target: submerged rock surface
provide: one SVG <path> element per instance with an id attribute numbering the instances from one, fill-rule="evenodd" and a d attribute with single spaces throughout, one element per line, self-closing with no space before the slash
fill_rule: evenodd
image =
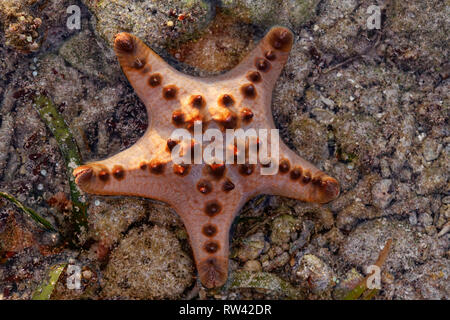
<path id="1" fill-rule="evenodd" d="M 449 299 L 450 193 L 449 99 L 448 10 L 444 1 L 428 0 L 414 2 L 353 0 L 223 1 L 186 0 L 156 1 L 39 1 L 18 0 L 0 4 L 0 101 L 0 191 L 9 193 L 62 231 L 70 227 L 71 201 L 66 169 L 57 141 L 48 130 L 33 105 L 36 95 L 44 95 L 51 99 L 72 133 L 84 162 L 110 156 L 132 145 L 146 130 L 147 120 L 144 107 L 125 79 L 111 48 L 114 34 L 120 31 L 130 32 L 141 38 L 175 68 L 195 76 L 218 74 L 230 69 L 242 59 L 273 24 L 288 26 L 296 34 L 292 52 L 273 93 L 272 112 L 282 139 L 296 152 L 337 178 L 341 185 L 341 196 L 328 205 L 318 206 L 274 196 L 259 196 L 246 204 L 235 224 L 231 252 L 230 279 L 239 279 L 217 292 L 194 286 L 195 270 L 186 232 L 175 212 L 162 203 L 133 198 L 117 199 L 85 195 L 80 198 L 88 204 L 88 229 L 83 233 L 79 248 L 69 247 L 59 235 L 44 230 L 9 201 L 0 197 L 0 297 L 4 299 L 29 299 L 37 286 L 44 281 L 50 267 L 61 262 L 83 267 L 83 287 L 77 292 L 65 288 L 65 276 L 60 278 L 52 298 L 131 299 L 187 298 L 248 299 L 299 297 L 309 299 L 342 298 L 365 276 L 365 268 L 374 262 L 388 239 L 393 239 L 391 251 L 382 269 L 381 289 L 376 299 Z M 80 6 L 81 30 L 66 28 L 67 7 L 72 4 Z M 382 13 L 380 30 L 367 28 L 368 6 L 376 4 Z"/>

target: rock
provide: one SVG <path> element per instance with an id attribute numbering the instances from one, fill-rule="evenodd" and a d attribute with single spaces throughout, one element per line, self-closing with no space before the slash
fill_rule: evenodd
<path id="1" fill-rule="evenodd" d="M 283 266 L 289 262 L 290 258 L 289 254 L 286 252 L 282 252 L 281 254 L 273 258 L 272 260 L 264 262 L 263 265 L 263 270 L 266 271 L 271 271 L 275 269 L 279 268 Z"/>
<path id="2" fill-rule="evenodd" d="M 328 142 L 328 135 L 326 127 L 309 118 L 301 117 L 293 120 L 289 126 L 289 132 L 295 146 L 301 156 L 318 166 L 319 166 L 329 157 Z"/>
<path id="3" fill-rule="evenodd" d="M 318 108 L 314 108 L 311 112 L 312 116 L 313 114 L 319 123 L 327 125 L 331 124 L 334 120 L 335 115 L 327 110 L 322 109 Z M 328 99 L 326 100 L 328 100 L 332 102 L 332 100 Z"/>
<path id="4" fill-rule="evenodd" d="M 110 199 L 102 198 L 90 202 L 90 205 L 88 209 L 89 215 L 89 237 L 98 241 L 102 241 L 103 245 L 108 246 L 121 239 L 122 235 L 132 223 L 145 218 L 145 208 L 144 201 L 139 199 L 122 198 L 120 199 Z"/>
<path id="5" fill-rule="evenodd" d="M 271 228 L 272 232 L 270 237 L 272 244 L 279 244 L 286 243 L 290 241 L 290 234 L 295 230 L 296 220 L 295 218 L 289 215 L 283 215 L 276 218 L 272 221 Z"/>
<path id="6" fill-rule="evenodd" d="M 255 35 L 254 30 L 251 26 L 244 24 L 234 15 L 228 15 L 222 12 L 218 12 L 213 21 L 196 39 L 182 43 L 178 46 L 169 49 L 169 52 L 179 61 L 196 69 L 200 76 L 208 76 L 232 69 L 235 66 L 253 49 L 256 44 L 254 40 Z M 191 72 L 187 68 L 186 72 Z M 183 66 L 180 66 L 183 72 Z"/>
<path id="7" fill-rule="evenodd" d="M 243 240 L 240 248 L 238 249 L 237 256 L 241 261 L 245 262 L 245 261 L 257 259 L 264 249 L 266 244 L 263 233 L 256 233 Z"/>
<path id="8" fill-rule="evenodd" d="M 291 243 L 289 251 L 290 255 L 291 254 L 300 249 L 308 242 L 314 229 L 314 224 L 313 222 L 309 220 L 305 220 L 302 225 L 302 229 L 298 239 L 297 239 Z"/>
<path id="9" fill-rule="evenodd" d="M 315 17 L 316 13 L 316 8 L 320 1 L 318 0 L 289 0 L 285 1 L 280 2 L 284 5 L 285 10 L 287 11 L 288 19 L 293 28 L 298 28 L 306 24 L 311 21 Z"/>
<path id="10" fill-rule="evenodd" d="M 333 291 L 333 295 L 334 299 L 340 300 L 344 299 L 346 295 L 358 285 L 364 278 L 355 268 L 353 268 L 345 274 L 343 279 L 339 281 Z"/>
<path id="11" fill-rule="evenodd" d="M 379 154 L 386 150 L 385 142 L 381 134 L 381 128 L 372 117 L 358 116 L 347 114 L 337 118 L 333 127 L 337 129 L 334 131 L 338 150 L 337 154 L 340 160 L 345 162 L 354 164 L 355 166 L 362 165 L 368 167 L 373 166 L 378 157 Z"/>
<path id="12" fill-rule="evenodd" d="M 432 225 L 433 221 L 433 219 L 431 215 L 425 212 L 419 214 L 418 221 L 423 227 L 427 227 Z"/>
<path id="13" fill-rule="evenodd" d="M 342 210 L 339 213 L 336 220 L 336 226 L 341 229 L 348 231 L 352 230 L 355 225 L 361 220 L 366 219 L 372 219 L 381 215 L 382 213 L 372 207 L 368 206 L 366 207 L 363 203 L 359 201 L 355 201 L 355 202 L 346 207 Z"/>
<path id="14" fill-rule="evenodd" d="M 431 161 L 436 160 L 439 156 L 439 155 L 442 150 L 442 144 L 439 144 L 435 139 L 427 138 L 423 141 L 422 148 L 422 152 L 424 157 L 426 161 Z"/>
<path id="15" fill-rule="evenodd" d="M 175 299 L 193 282 L 193 262 L 186 253 L 182 251 L 180 244 L 173 234 L 166 229 L 158 226 L 152 227 L 145 226 L 130 231 L 126 237 L 121 241 L 116 249 L 112 252 L 110 260 L 106 268 L 102 285 L 103 289 L 102 293 L 107 298 L 113 298 L 118 297 L 128 299 Z"/>
<path id="16" fill-rule="evenodd" d="M 315 16 L 315 10 L 319 0 L 288 0 L 279 2 L 268 0 L 222 0 L 220 6 L 228 12 L 238 15 L 239 19 L 253 23 L 258 25 L 267 26 L 279 24 L 294 28 L 298 28 L 312 20 Z"/>
<path id="17" fill-rule="evenodd" d="M 180 218 L 172 208 L 168 205 L 164 203 L 152 202 L 149 206 L 149 217 L 148 219 L 151 223 L 166 227 L 173 227 L 184 228 L 183 223 Z"/>
<path id="18" fill-rule="evenodd" d="M 445 260 L 437 259 L 433 259 L 419 266 L 410 272 L 405 273 L 403 277 L 393 283 L 393 285 L 386 289 L 393 299 L 440 300 L 446 300 L 450 293 L 450 283 L 449 279 L 450 271 L 450 264 Z"/>
<path id="19" fill-rule="evenodd" d="M 387 160 L 383 158 L 380 162 L 381 172 L 381 176 L 384 178 L 389 178 L 391 174 L 390 167 L 389 169 L 389 164 Z"/>
<path id="20" fill-rule="evenodd" d="M 131 1 L 122 0 L 95 2 L 84 0 L 83 2 L 95 16 L 96 21 L 95 26 L 98 33 L 106 42 L 112 45 L 116 33 L 123 32 L 128 32 L 135 35 L 154 48 L 161 46 L 171 46 L 181 41 L 194 37 L 203 30 L 213 17 L 214 9 L 210 2 L 202 0 L 184 0 L 178 1 L 174 0 L 162 1 Z"/>
<path id="21" fill-rule="evenodd" d="M 422 195 L 426 195 L 443 190 L 445 188 L 448 178 L 448 172 L 446 172 L 445 168 L 441 167 L 430 167 L 424 169 L 421 173 L 416 182 L 417 189 L 417 193 Z"/>
<path id="22" fill-rule="evenodd" d="M 96 39 L 88 28 L 73 36 L 62 45 L 59 50 L 59 54 L 71 65 L 78 70 L 90 76 L 95 77 L 108 82 L 114 83 L 119 77 L 121 73 L 118 63 L 114 60 L 113 64 L 107 57 L 107 53 L 97 44 Z"/>
<path id="23" fill-rule="evenodd" d="M 258 272 L 262 271 L 262 267 L 260 262 L 257 260 L 249 260 L 244 264 L 243 268 L 245 271 Z"/>
<path id="24" fill-rule="evenodd" d="M 386 33 L 388 46 L 387 51 L 390 56 L 405 70 L 415 70 L 420 71 L 431 70 L 438 67 L 447 61 L 445 58 L 448 54 L 448 46 L 442 41 L 446 35 L 446 30 L 440 27 L 448 20 L 447 8 L 446 4 L 438 0 L 428 0 L 409 4 L 400 2 L 390 5 L 386 11 L 386 25 L 384 29 Z M 409 36 L 414 33 L 414 37 Z"/>
<path id="25" fill-rule="evenodd" d="M 295 274 L 296 276 L 303 284 L 311 289 L 313 293 L 318 294 L 323 294 L 331 288 L 333 284 L 333 272 L 331 268 L 324 262 L 319 258 L 314 255 L 310 254 L 304 254 L 299 263 L 299 267 L 296 269 Z"/>
<path id="26" fill-rule="evenodd" d="M 23 251 L 25 249 L 30 247 L 34 245 L 35 241 L 31 232 L 27 228 L 17 221 L 15 217 L 13 212 L 10 212 L 9 216 L 7 217 L 5 229 L 0 232 L 0 257 L 7 257 Z"/>
<path id="27" fill-rule="evenodd" d="M 373 205 L 381 209 L 384 209 L 389 206 L 395 195 L 395 194 L 392 187 L 392 180 L 388 179 L 382 179 L 382 180 L 375 184 L 372 189 L 372 197 Z"/>
<path id="28" fill-rule="evenodd" d="M 322 2 L 319 7 L 321 13 L 314 29 L 316 35 L 322 35 L 319 39 L 319 44 L 321 51 L 328 52 L 332 52 L 339 55 L 350 56 L 362 52 L 368 46 L 368 42 L 361 38 L 358 32 L 360 28 L 366 28 L 365 21 L 356 18 L 358 11 L 357 12 L 358 1 L 354 0 L 339 1 L 337 0 L 328 0 Z"/>
<path id="29" fill-rule="evenodd" d="M 379 219 L 365 222 L 357 226 L 347 238 L 343 241 L 340 251 L 340 255 L 345 262 L 358 267 L 364 268 L 376 261 L 381 250 L 385 246 L 387 239 L 392 238 L 393 240 L 391 248 L 383 269 L 391 273 L 402 272 L 408 272 L 416 268 L 417 264 L 423 263 L 430 257 L 439 257 L 443 255 L 443 250 L 433 238 L 413 230 L 407 221 L 391 221 L 385 218 Z"/>
<path id="30" fill-rule="evenodd" d="M 39 33 L 39 28 L 42 23 L 42 19 L 38 17 L 33 16 L 30 11 L 30 4 L 36 2 L 35 0 L 26 2 L 21 0 L 22 1 L 2 2 L 0 5 L 0 21 L 4 27 L 6 41 L 6 45 L 11 47 L 23 53 L 28 53 L 36 51 L 40 48 Z"/>

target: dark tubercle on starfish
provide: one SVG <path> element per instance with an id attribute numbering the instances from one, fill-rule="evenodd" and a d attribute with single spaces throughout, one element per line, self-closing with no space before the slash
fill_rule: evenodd
<path id="1" fill-rule="evenodd" d="M 197 108 L 201 108 L 205 106 L 205 102 L 204 98 L 200 95 L 195 95 L 191 97 L 191 104 L 192 106 Z"/>
<path id="2" fill-rule="evenodd" d="M 250 81 L 254 83 L 258 83 L 261 82 L 262 78 L 260 73 L 256 71 L 252 71 L 248 73 L 246 78 Z"/>
<path id="3" fill-rule="evenodd" d="M 160 85 L 162 81 L 162 78 L 160 74 L 154 74 L 149 77 L 149 81 L 148 81 L 150 86 L 152 87 L 156 87 Z"/>
<path id="4" fill-rule="evenodd" d="M 152 161 L 150 164 L 150 169 L 151 173 L 156 174 L 162 174 L 164 172 L 165 164 L 158 161 Z"/>
<path id="5" fill-rule="evenodd" d="M 225 107 L 229 107 L 233 105 L 234 105 L 234 100 L 232 96 L 228 94 L 223 94 L 219 99 L 219 103 L 220 105 Z"/>
<path id="6" fill-rule="evenodd" d="M 205 213 L 209 216 L 214 216 L 220 212 L 221 210 L 221 206 L 218 201 L 214 200 L 209 202 L 205 205 Z"/>
<path id="7" fill-rule="evenodd" d="M 254 99 L 256 96 L 256 90 L 253 84 L 246 84 L 241 87 L 241 92 L 243 96 L 249 99 Z"/>
<path id="8" fill-rule="evenodd" d="M 201 193 L 206 195 L 212 191 L 212 186 L 210 182 L 206 180 L 202 180 L 198 182 L 197 187 L 198 191 Z"/>
<path id="9" fill-rule="evenodd" d="M 216 235 L 217 233 L 217 227 L 211 224 L 206 224 L 202 229 L 203 234 L 208 237 L 212 237 Z"/>
<path id="10" fill-rule="evenodd" d="M 119 165 L 117 165 L 113 167 L 112 173 L 115 179 L 116 178 L 118 180 L 122 180 L 125 176 L 125 171 L 123 167 Z"/>
<path id="11" fill-rule="evenodd" d="M 140 99 L 144 102 L 149 119 L 149 127 L 142 138 L 129 148 L 105 160 L 88 163 L 77 168 L 73 172 L 77 185 L 85 192 L 94 194 L 139 196 L 164 201 L 176 210 L 186 227 L 201 282 L 208 288 L 222 286 L 228 278 L 229 233 L 233 220 L 245 202 L 258 194 L 273 194 L 310 202 L 325 203 L 335 199 L 339 193 L 339 185 L 337 181 L 294 153 L 280 140 L 278 171 L 275 175 L 262 175 L 260 170 L 269 165 L 240 164 L 175 164 L 171 158 L 171 151 L 182 141 L 170 136 L 176 128 L 193 129 L 195 121 L 201 121 L 205 130 L 208 125 L 221 130 L 225 141 L 225 130 L 243 127 L 274 129 L 271 108 L 271 93 L 287 59 L 294 39 L 293 35 L 287 28 L 277 27 L 271 29 L 250 54 L 233 69 L 217 77 L 197 79 L 183 74 L 172 68 L 138 38 L 128 33 L 119 33 L 115 39 L 114 48 L 121 67 Z"/>
<path id="12" fill-rule="evenodd" d="M 243 108 L 241 111 L 241 116 L 243 120 L 243 121 L 247 123 L 251 121 L 253 117 L 254 116 L 252 111 L 248 108 Z"/>
<path id="13" fill-rule="evenodd" d="M 163 93 L 163 97 L 168 100 L 171 100 L 176 98 L 177 93 L 178 89 L 177 87 L 173 85 L 169 85 L 169 86 L 164 87 L 162 91 Z"/>

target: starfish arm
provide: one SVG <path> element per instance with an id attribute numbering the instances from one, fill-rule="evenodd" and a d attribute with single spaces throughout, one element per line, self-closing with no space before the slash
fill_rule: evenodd
<path id="1" fill-rule="evenodd" d="M 120 33 L 115 36 L 114 48 L 120 65 L 124 73 L 137 94 L 144 103 L 146 107 L 149 118 L 153 127 L 164 127 L 171 122 L 171 111 L 177 104 L 185 102 L 188 98 L 189 94 L 196 91 L 196 86 L 201 90 L 201 85 L 198 85 L 194 78 L 179 72 L 172 67 L 138 38 L 133 35 L 126 33 Z M 189 92 L 181 86 L 187 83 L 192 83 Z M 159 115 L 156 117 L 151 117 L 152 114 Z"/>
<path id="2" fill-rule="evenodd" d="M 235 217 L 246 201 L 242 196 L 242 191 L 241 186 L 237 185 L 232 191 L 222 191 L 223 179 L 208 181 L 210 193 L 204 194 L 197 192 L 189 195 L 189 199 L 186 199 L 187 195 L 183 198 L 177 199 L 173 206 L 182 219 L 188 233 L 190 242 L 193 252 L 200 280 L 206 287 L 210 288 L 222 286 L 226 281 L 228 277 L 229 243 L 229 235 L 231 226 Z"/>
<path id="3" fill-rule="evenodd" d="M 282 27 L 273 27 L 251 52 L 234 68 L 228 72 L 216 78 L 230 79 L 243 78 L 248 82 L 253 83 L 257 88 L 259 87 L 265 92 L 271 93 L 272 89 L 288 58 L 293 42 L 294 35 L 289 29 Z"/>
<path id="4" fill-rule="evenodd" d="M 169 166 L 170 159 L 169 154 L 164 148 L 165 144 L 157 135 L 152 135 L 148 133 L 135 144 L 131 147 L 109 158 L 99 161 L 91 162 L 76 168 L 73 172 L 77 184 L 84 192 L 102 195 L 129 195 L 146 197 L 166 201 L 170 193 L 171 185 L 168 183 L 166 173 L 162 174 L 166 166 Z"/>
<path id="5" fill-rule="evenodd" d="M 312 164 L 293 152 L 283 143 L 281 143 L 280 150 L 280 156 L 278 172 L 273 175 L 260 175 L 262 167 L 258 165 L 254 167 L 252 174 L 243 177 L 242 181 L 245 185 L 244 190 L 252 193 L 252 195 L 263 194 L 270 194 L 283 196 L 296 199 L 307 202 L 326 203 L 335 199 L 339 194 L 339 183 L 333 178 L 327 175 Z M 245 172 L 243 169 L 239 171 Z"/>

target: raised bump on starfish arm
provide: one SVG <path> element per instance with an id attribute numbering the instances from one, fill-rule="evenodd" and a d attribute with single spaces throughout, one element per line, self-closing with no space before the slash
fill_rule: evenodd
<path id="1" fill-rule="evenodd" d="M 85 192 L 94 194 L 105 195 L 123 195 L 140 196 L 159 200 L 166 201 L 173 187 L 167 183 L 167 174 L 170 174 L 171 168 L 166 173 L 164 169 L 170 166 L 170 156 L 165 150 L 165 141 L 156 135 L 146 134 L 137 142 L 131 147 L 109 158 L 99 161 L 94 161 L 78 167 L 73 172 L 77 185 Z"/>
<path id="2" fill-rule="evenodd" d="M 202 195 L 201 203 L 206 202 L 205 206 L 195 207 L 186 203 L 180 206 L 174 206 L 177 212 L 182 219 L 188 233 L 198 272 L 202 284 L 208 288 L 220 287 L 225 284 L 228 277 L 229 245 L 229 232 L 234 218 L 244 204 L 243 200 L 231 195 L 228 199 L 224 198 L 216 199 L 217 194 L 211 193 L 209 197 Z M 213 182 L 214 190 L 218 189 L 221 182 L 217 181 L 217 185 Z"/>
<path id="3" fill-rule="evenodd" d="M 278 173 L 274 175 L 259 175 L 261 167 L 259 165 L 252 170 L 256 172 L 249 175 L 243 181 L 244 185 L 244 190 L 250 192 L 251 196 L 259 194 L 269 194 L 278 195 L 299 200 L 306 202 L 325 203 L 329 202 L 338 197 L 340 190 L 339 183 L 333 178 L 324 173 L 312 164 L 290 150 L 284 143 L 280 142 L 280 156 Z"/>
<path id="4" fill-rule="evenodd" d="M 174 104 L 179 104 L 179 99 L 186 99 L 187 94 L 191 93 L 182 88 L 181 84 L 194 79 L 194 78 L 178 71 L 172 67 L 138 38 L 133 35 L 126 33 L 120 33 L 115 36 L 114 48 L 119 62 L 124 73 L 137 94 L 146 106 L 147 112 L 151 120 L 157 124 L 163 124 L 170 123 L 171 119 L 169 110 L 171 110 Z M 159 115 L 157 117 L 151 117 L 151 113 Z M 196 86 L 195 81 L 192 81 L 192 86 Z M 194 88 L 190 88 L 192 92 L 196 92 Z M 198 92 L 201 89 L 199 85 Z"/>

